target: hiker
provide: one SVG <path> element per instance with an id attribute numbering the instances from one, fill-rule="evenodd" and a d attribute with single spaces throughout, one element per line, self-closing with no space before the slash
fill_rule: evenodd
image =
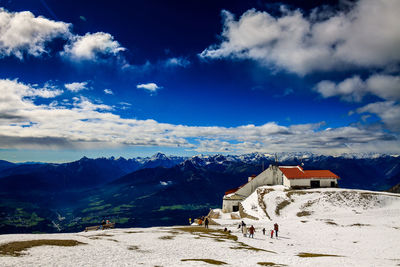
<path id="1" fill-rule="evenodd" d="M 253 225 L 249 228 L 249 237 L 255 238 L 254 237 L 254 235 L 255 229 Z"/>
<path id="2" fill-rule="evenodd" d="M 273 238 L 274 230 L 271 230 L 271 238 Z"/>
<path id="3" fill-rule="evenodd" d="M 243 222 L 245 221 L 241 221 L 242 232 L 242 234 L 244 230 L 242 229 L 247 225 Z"/>
<path id="4" fill-rule="evenodd" d="M 279 227 L 277 223 L 274 224 L 275 235 L 276 233 L 276 238 L 278 238 L 278 233 Z"/>
<path id="5" fill-rule="evenodd" d="M 189 225 L 193 224 L 192 223 L 192 219 L 190 218 L 189 218 Z"/>
<path id="6" fill-rule="evenodd" d="M 262 229 L 263 235 L 265 235 L 266 229 L 264 228 Z"/>
<path id="7" fill-rule="evenodd" d="M 205 228 L 207 228 L 208 230 L 209 221 L 207 216 L 205 219 Z"/>
<path id="8" fill-rule="evenodd" d="M 105 223 L 106 225 L 104 218 L 101 223 L 100 230 L 104 230 L 104 229 Z"/>
<path id="9" fill-rule="evenodd" d="M 243 227 L 242 225 L 242 230 L 244 238 L 245 237 L 247 237 L 247 228 L 245 224 Z"/>

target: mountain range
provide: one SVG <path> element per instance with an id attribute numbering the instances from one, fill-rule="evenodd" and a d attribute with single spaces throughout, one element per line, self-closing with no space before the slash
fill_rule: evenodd
<path id="1" fill-rule="evenodd" d="M 206 214 L 210 208 L 220 207 L 225 190 L 245 184 L 248 176 L 259 173 L 277 160 L 282 165 L 302 165 L 306 169 L 328 169 L 340 176 L 339 187 L 375 190 L 387 190 L 400 183 L 400 157 L 391 155 L 364 154 L 360 155 L 324 156 L 307 153 L 281 153 L 276 155 L 257 153 L 241 155 L 199 155 L 191 157 L 168 156 L 158 153 L 151 157 L 126 159 L 122 158 L 103 158 L 91 159 L 84 157 L 80 160 L 68 163 L 12 163 L 5 161 L 0 162 L 0 233 L 78 231 L 89 225 L 97 224 L 103 219 L 110 219 L 122 227 L 186 224 L 189 217 L 195 217 Z"/>

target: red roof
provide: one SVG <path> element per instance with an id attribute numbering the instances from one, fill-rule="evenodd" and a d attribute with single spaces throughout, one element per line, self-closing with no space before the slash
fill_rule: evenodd
<path id="1" fill-rule="evenodd" d="M 234 188 L 236 189 L 231 189 L 225 192 L 225 196 L 226 195 L 236 192 L 239 188 Z"/>
<path id="2" fill-rule="evenodd" d="M 245 185 L 247 184 L 244 184 L 238 187 L 239 188 L 229 189 L 229 190 L 225 192 L 225 196 L 226 195 L 233 193 L 234 193 Z"/>
<path id="3" fill-rule="evenodd" d="M 286 167 L 284 166 L 279 167 L 279 168 L 285 176 L 289 179 L 300 179 L 321 178 L 339 179 L 339 176 L 328 170 L 305 170 L 300 166 L 290 166 Z"/>

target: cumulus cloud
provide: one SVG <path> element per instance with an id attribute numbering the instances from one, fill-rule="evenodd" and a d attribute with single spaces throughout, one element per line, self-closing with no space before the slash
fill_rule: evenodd
<path id="1" fill-rule="evenodd" d="M 309 17 L 305 17 L 300 10 L 290 11 L 284 9 L 281 17 L 275 17 L 268 13 L 253 9 L 246 11 L 237 21 L 232 13 L 223 10 L 224 23 L 222 35 L 223 41 L 219 44 L 210 46 L 199 55 L 203 58 L 216 59 L 225 58 L 252 59 L 264 65 L 285 70 L 302 75 L 315 71 L 324 71 L 355 67 L 369 67 L 384 68 L 392 64 L 398 64 L 400 60 L 400 27 L 397 27 L 400 23 L 400 1 L 394 0 L 359 0 L 349 12 L 333 12 L 321 19 L 317 19 L 318 9 Z"/>
<path id="2" fill-rule="evenodd" d="M 35 96 L 43 98 L 54 98 L 62 94 L 64 91 L 59 89 L 49 88 L 45 86 L 46 87 L 40 88 L 36 88 L 33 90 L 30 88 L 28 91 L 27 97 L 32 96 L 30 97 Z"/>
<path id="3" fill-rule="evenodd" d="M 363 114 L 360 119 L 365 122 L 374 114 L 381 119 L 381 123 L 385 126 L 385 128 L 394 132 L 400 132 L 400 107 L 399 103 L 400 99 L 400 76 L 396 76 L 379 74 L 375 74 L 363 80 L 358 76 L 354 76 L 337 83 L 328 80 L 322 81 L 316 85 L 314 89 L 320 93 L 324 97 L 340 96 L 342 100 L 356 102 L 361 102 L 364 96 L 368 94 L 376 96 L 386 101 L 371 103 L 357 109 L 356 113 Z M 349 115 L 354 114 L 354 111 L 350 111 Z"/>
<path id="4" fill-rule="evenodd" d="M 48 52 L 48 47 L 45 45 L 56 38 L 62 38 L 68 40 L 61 55 L 73 61 L 99 61 L 111 56 L 115 56 L 126 49 L 119 44 L 111 34 L 102 32 L 92 33 L 87 33 L 83 36 L 75 35 L 70 32 L 71 24 L 60 21 L 54 21 L 41 16 L 37 17 L 29 11 L 19 12 L 10 12 L 0 7 L 0 57 L 9 56 L 15 56 L 22 60 L 26 54 L 37 57 Z M 123 57 L 120 60 L 121 66 L 129 65 Z"/>
<path id="5" fill-rule="evenodd" d="M 0 57 L 9 56 L 15 56 L 20 59 L 23 59 L 24 55 L 29 55 L 37 57 L 47 52 L 46 47 L 46 43 L 58 37 L 64 38 L 68 38 L 71 36 L 70 29 L 70 24 L 62 22 L 58 22 L 47 19 L 41 16 L 35 17 L 30 11 L 18 12 L 10 12 L 0 7 Z"/>
<path id="6" fill-rule="evenodd" d="M 96 61 L 102 59 L 101 57 L 114 56 L 121 52 L 127 50 L 121 46 L 117 40 L 116 42 L 111 34 L 102 32 L 98 32 L 96 33 L 87 33 L 83 36 L 75 36 L 71 39 L 70 43 L 64 46 L 64 50 L 61 54 L 66 57 L 74 61 L 83 61 L 81 60 Z"/>
<path id="7" fill-rule="evenodd" d="M 358 114 L 359 113 L 367 113 L 374 114 L 378 116 L 382 119 L 382 121 L 386 126 L 388 128 L 393 131 L 400 131 L 400 105 L 394 101 L 384 101 L 382 102 L 371 103 L 363 107 L 357 109 Z"/>
<path id="8" fill-rule="evenodd" d="M 189 66 L 190 65 L 190 61 L 188 59 L 180 57 L 172 57 L 174 58 L 170 58 L 165 61 L 165 66 L 168 67 L 182 67 L 184 68 Z"/>
<path id="9" fill-rule="evenodd" d="M 37 104 L 34 98 L 46 96 L 40 89 L 14 80 L 0 80 L 0 148 L 77 148 L 81 149 L 122 146 L 144 146 L 181 147 L 191 150 L 206 152 L 221 152 L 242 153 L 254 151 L 308 151 L 322 153 L 365 151 L 366 146 L 372 151 L 391 152 L 400 150 L 399 143 L 395 135 L 379 130 L 349 126 L 331 129 L 324 129 L 324 123 L 282 126 L 272 121 L 260 126 L 250 124 L 235 127 L 203 126 L 191 126 L 162 123 L 152 120 L 142 120 L 122 118 L 114 113 L 112 107 L 102 103 L 96 103 L 83 96 L 75 97 L 70 101 L 53 102 L 49 104 Z M 362 112 L 379 113 L 389 123 L 396 123 L 390 116 L 389 110 L 384 117 L 385 109 L 391 108 L 391 112 L 398 112 L 399 107 L 391 103 L 381 106 L 371 105 L 357 111 Z"/>
<path id="10" fill-rule="evenodd" d="M 157 84 L 153 83 L 148 83 L 146 84 L 139 84 L 135 87 L 137 88 L 146 90 L 153 93 L 162 88 L 163 87 L 159 87 Z"/>
<path id="11" fill-rule="evenodd" d="M 380 74 L 376 74 L 371 76 L 364 81 L 358 76 L 354 76 L 343 81 L 338 83 L 326 80 L 319 82 L 314 89 L 317 91 L 325 98 L 336 96 L 340 96 L 344 100 L 349 101 L 360 102 L 366 94 L 370 94 L 375 95 L 383 99 L 389 100 L 393 100 L 400 101 L 400 77 L 398 76 L 384 75 Z"/>
<path id="12" fill-rule="evenodd" d="M 72 82 L 74 83 L 69 83 L 64 85 L 66 89 L 67 89 L 72 92 L 78 92 L 82 90 L 88 89 L 87 87 L 88 83 L 86 82 Z"/>
<path id="13" fill-rule="evenodd" d="M 104 89 L 104 93 L 106 94 L 113 95 L 114 94 L 112 90 L 110 89 Z"/>

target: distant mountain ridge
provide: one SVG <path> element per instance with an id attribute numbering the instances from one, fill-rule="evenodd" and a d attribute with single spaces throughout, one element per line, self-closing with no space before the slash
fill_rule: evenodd
<path id="1" fill-rule="evenodd" d="M 28 180 L 37 180 L 37 183 L 58 191 L 91 188 L 113 181 L 125 175 L 141 169 L 161 167 L 170 168 L 188 161 L 196 167 L 215 171 L 219 171 L 232 164 L 242 164 L 259 165 L 259 172 L 277 159 L 280 165 L 297 165 L 302 164 L 305 169 L 329 169 L 341 177 L 339 185 L 343 187 L 378 190 L 386 190 L 400 182 L 400 157 L 377 154 L 348 154 L 341 156 L 326 156 L 309 153 L 280 153 L 276 154 L 254 153 L 239 155 L 197 155 L 192 157 L 170 156 L 161 153 L 157 153 L 151 157 L 126 159 L 122 157 L 118 158 L 100 158 L 92 159 L 85 157 L 73 162 L 65 163 L 51 163 L 17 164 L 4 161 L 0 161 L 0 184 L 11 189 L 17 188 Z"/>

